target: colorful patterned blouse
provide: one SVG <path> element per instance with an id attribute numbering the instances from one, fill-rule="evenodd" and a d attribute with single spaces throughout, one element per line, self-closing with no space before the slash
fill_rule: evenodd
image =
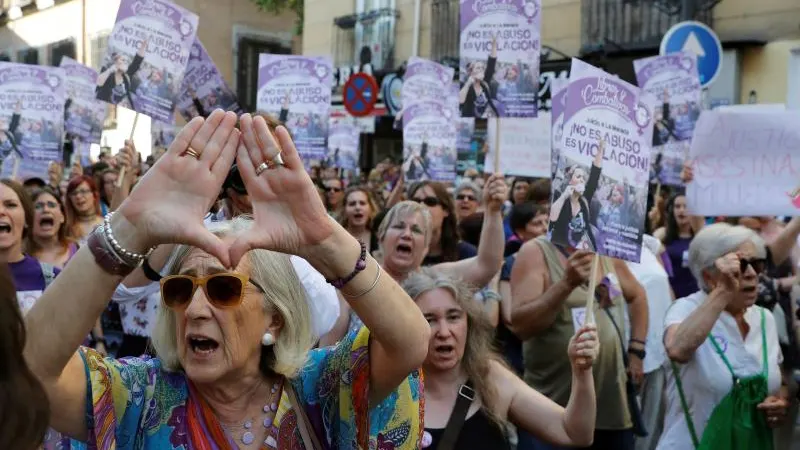
<path id="1" fill-rule="evenodd" d="M 309 362 L 296 378 L 291 381 L 317 435 L 325 448 L 376 450 L 418 449 L 423 431 L 423 387 L 420 373 L 415 371 L 379 405 L 369 411 L 368 404 L 369 380 L 369 330 L 363 328 L 355 333 L 351 333 L 335 347 L 311 350 Z M 190 434 L 202 429 L 210 439 L 214 434 L 208 424 L 188 423 L 187 405 L 191 405 L 189 384 L 183 372 L 166 372 L 158 359 L 125 358 L 120 360 L 105 358 L 93 350 L 83 347 L 82 352 L 88 377 L 87 420 L 90 432 L 89 449 L 156 449 L 193 450 Z M 269 435 L 262 446 L 262 450 L 305 450 L 297 425 L 297 419 L 288 395 L 283 390 Z M 214 449 L 238 448 L 233 440 L 226 435 L 227 442 L 209 446 Z"/>

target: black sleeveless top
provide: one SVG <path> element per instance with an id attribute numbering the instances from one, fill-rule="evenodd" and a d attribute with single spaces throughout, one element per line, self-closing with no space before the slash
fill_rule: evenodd
<path id="1" fill-rule="evenodd" d="M 454 450 L 483 450 L 487 449 L 496 450 L 510 450 L 510 446 L 506 438 L 504 431 L 489 419 L 482 408 L 466 420 L 459 434 Z M 430 434 L 432 441 L 431 445 L 427 447 L 422 447 L 426 450 L 436 450 L 445 430 L 444 428 L 438 429 L 425 428 L 426 433 Z"/>

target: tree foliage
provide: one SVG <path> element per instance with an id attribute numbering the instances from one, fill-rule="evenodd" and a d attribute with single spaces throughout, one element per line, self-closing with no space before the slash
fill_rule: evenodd
<path id="1" fill-rule="evenodd" d="M 290 11 L 296 13 L 298 17 L 296 22 L 295 33 L 299 35 L 302 34 L 303 28 L 304 6 L 304 0 L 251 0 L 263 10 L 272 13 L 278 14 L 286 11 Z"/>

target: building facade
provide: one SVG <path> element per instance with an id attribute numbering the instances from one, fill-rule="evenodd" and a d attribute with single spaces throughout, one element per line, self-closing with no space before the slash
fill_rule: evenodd
<path id="1" fill-rule="evenodd" d="M 800 109 L 800 0 L 692 0 L 685 2 L 678 0 L 542 0 L 542 54 L 540 84 L 542 105 L 546 109 L 549 96 L 549 78 L 568 75 L 570 57 L 578 57 L 635 83 L 632 60 L 657 54 L 662 36 L 674 24 L 689 18 L 705 23 L 715 30 L 722 40 L 724 49 L 723 72 L 706 93 L 710 105 L 746 103 L 781 103 Z M 415 55 L 450 64 L 458 58 L 459 23 L 459 0 L 306 0 L 302 52 L 308 55 L 332 55 L 339 75 L 339 87 L 354 70 L 376 70 L 379 82 L 393 71 L 402 72 L 403 62 Z M 396 150 L 397 131 L 391 131 L 390 120 L 379 117 L 376 121 L 375 139 L 390 142 L 383 145 L 370 143 L 377 159 Z M 371 49 L 371 67 L 363 68 L 364 48 Z M 682 11 L 682 3 L 688 3 L 693 11 Z M 378 114 L 393 113 L 389 109 L 379 109 Z"/>
<path id="2" fill-rule="evenodd" d="M 105 52 L 109 35 L 114 25 L 120 0 L 1 0 L 2 14 L 0 18 L 0 60 L 43 65 L 58 65 L 62 56 L 69 56 L 98 70 Z M 178 4 L 200 16 L 198 35 L 224 77 L 238 94 L 243 105 L 254 110 L 256 96 L 258 59 L 260 53 L 295 53 L 301 50 L 300 41 L 294 34 L 296 16 L 292 13 L 274 15 L 262 11 L 250 0 L 173 0 Z M 133 122 L 134 114 L 122 108 L 112 108 L 103 137 L 103 145 L 118 149 L 129 135 Z M 141 115 L 136 126 L 135 141 L 139 150 L 144 154 L 150 153 L 150 120 Z"/>

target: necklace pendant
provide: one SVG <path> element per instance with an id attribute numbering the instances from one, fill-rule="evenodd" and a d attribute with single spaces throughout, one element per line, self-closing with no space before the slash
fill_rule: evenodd
<path id="1" fill-rule="evenodd" d="M 252 422 L 250 421 L 246 421 L 244 424 L 244 428 L 246 429 L 250 429 L 252 426 Z"/>
<path id="2" fill-rule="evenodd" d="M 249 431 L 246 431 L 242 436 L 242 443 L 246 445 L 249 445 L 253 443 L 255 438 L 254 437 L 253 433 Z"/>

